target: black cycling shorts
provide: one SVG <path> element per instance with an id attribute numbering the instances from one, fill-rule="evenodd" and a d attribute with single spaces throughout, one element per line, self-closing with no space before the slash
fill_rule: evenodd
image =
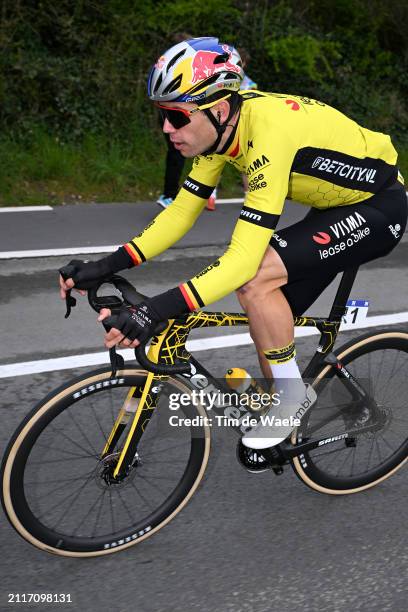
<path id="1" fill-rule="evenodd" d="M 270 244 L 279 254 L 288 272 L 288 284 L 281 288 L 291 307 L 293 314 L 298 316 L 304 313 L 336 276 L 340 272 L 386 255 L 398 244 L 405 230 L 408 210 L 406 193 L 403 185 L 396 183 L 391 187 L 358 204 L 338 207 L 323 210 L 311 209 L 302 221 L 277 232 L 272 238 Z"/>

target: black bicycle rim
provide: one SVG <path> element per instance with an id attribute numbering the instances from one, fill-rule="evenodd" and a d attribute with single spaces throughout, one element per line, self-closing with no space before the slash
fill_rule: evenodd
<path id="1" fill-rule="evenodd" d="M 402 428 L 400 438 L 393 449 L 391 442 L 392 438 L 388 429 L 389 440 L 385 437 L 388 433 L 380 430 L 377 435 L 368 433 L 355 436 L 357 447 L 348 446 L 344 439 L 329 443 L 321 448 L 306 452 L 299 457 L 301 470 L 311 482 L 325 489 L 343 491 L 357 490 L 386 477 L 404 461 L 408 455 L 408 409 L 401 412 L 401 416 L 391 416 L 390 420 L 395 429 L 398 422 Z M 407 379 L 402 370 L 408 373 L 408 339 L 393 335 L 389 331 L 383 333 L 388 336 L 380 338 L 381 334 L 367 334 L 346 344 L 337 352 L 341 354 L 350 347 L 355 345 L 356 349 L 349 352 L 341 361 L 353 374 L 353 362 L 361 358 L 375 362 L 375 353 L 386 350 L 395 363 L 391 365 L 391 371 L 394 365 L 394 374 L 399 375 L 398 366 L 401 370 L 400 379 L 404 381 Z M 344 423 L 338 425 L 336 429 L 328 427 L 324 432 L 317 430 L 311 436 L 309 433 L 313 418 L 313 407 L 303 421 L 297 436 L 298 442 L 310 437 L 334 437 L 348 431 Z M 361 462 L 363 467 L 360 474 L 343 475 L 334 473 L 336 467 L 345 471 L 354 469 L 353 460 L 357 465 L 356 450 L 364 444 L 367 446 L 368 460 L 375 459 L 375 452 L 380 459 L 382 450 L 387 448 L 389 452 L 388 456 L 373 467 L 365 466 L 366 457 Z M 384 365 L 378 373 L 375 383 L 379 384 L 385 372 Z M 335 378 L 331 369 L 325 378 L 327 383 L 333 382 Z M 399 351 L 403 359 L 401 363 L 392 355 L 392 351 Z M 318 394 L 322 383 L 318 383 L 315 388 Z M 357 426 L 350 430 L 350 436 L 352 431 L 359 431 Z M 295 472 L 303 480 L 302 476 L 295 467 Z M 371 342 L 363 343 L 370 338 L 374 338 Z M 405 393 L 399 392 L 402 397 L 407 397 Z"/>
<path id="2" fill-rule="evenodd" d="M 68 394 L 51 407 L 30 429 L 18 448 L 12 467 L 10 478 L 10 496 L 13 509 L 19 521 L 32 537 L 51 549 L 56 549 L 74 552 L 85 552 L 104 551 L 136 540 L 154 529 L 175 512 L 186 497 L 194 484 L 202 466 L 205 449 L 205 442 L 204 431 L 194 426 L 194 435 L 191 439 L 191 446 L 186 466 L 177 485 L 164 501 L 148 515 L 141 520 L 118 531 L 92 538 L 74 537 L 60 532 L 51 530 L 38 519 L 31 510 L 24 489 L 24 475 L 31 451 L 42 432 L 53 420 L 67 408 L 73 405 L 72 396 Z M 143 376 L 123 376 L 125 380 L 124 388 L 139 385 L 143 380 Z M 186 407 L 186 416 L 195 416 L 194 408 Z M 9 449 L 23 427 L 22 425 L 10 443 Z M 83 380 L 90 381 L 92 373 Z M 7 450 L 5 457 L 4 465 L 8 454 Z M 95 390 L 95 394 L 101 390 Z"/>

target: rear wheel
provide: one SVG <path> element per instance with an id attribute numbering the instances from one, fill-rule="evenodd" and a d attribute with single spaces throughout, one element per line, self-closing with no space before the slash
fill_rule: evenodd
<path id="1" fill-rule="evenodd" d="M 330 494 L 347 494 L 362 491 L 381 482 L 393 474 L 406 462 L 408 455 L 408 334 L 403 331 L 385 331 L 374 334 L 370 333 L 348 343 L 338 350 L 337 356 L 356 380 L 360 383 L 373 399 L 379 410 L 374 410 L 363 402 L 355 400 L 330 366 L 325 367 L 316 378 L 313 384 L 318 396 L 317 402 L 302 420 L 301 426 L 292 434 L 292 443 L 299 443 L 308 439 L 326 439 L 330 441 L 293 459 L 292 465 L 296 473 L 305 484 L 318 491 Z M 334 442 L 329 439 L 345 433 L 349 435 Z"/>
<path id="2" fill-rule="evenodd" d="M 60 555 L 81 557 L 102 555 L 122 550 L 147 538 L 167 524 L 185 505 L 199 485 L 208 461 L 210 446 L 210 430 L 204 425 L 171 427 L 168 418 L 175 415 L 191 418 L 207 414 L 202 406 L 189 405 L 176 413 L 169 410 L 169 394 L 190 393 L 189 387 L 176 378 L 169 378 L 164 382 L 158 403 L 140 441 L 133 465 L 121 482 L 115 482 L 111 477 L 128 430 L 124 431 L 112 455 L 101 459 L 102 452 L 117 416 L 131 388 L 143 386 L 147 376 L 145 371 L 126 367 L 113 380 L 109 369 L 99 370 L 70 382 L 49 395 L 34 408 L 15 433 L 6 450 L 2 466 L 2 503 L 9 521 L 22 537 L 39 548 Z"/>

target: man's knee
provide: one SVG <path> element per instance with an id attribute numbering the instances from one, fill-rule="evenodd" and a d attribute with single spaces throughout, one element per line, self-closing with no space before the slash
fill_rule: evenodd
<path id="1" fill-rule="evenodd" d="M 255 276 L 237 290 L 237 296 L 242 306 L 249 300 L 258 299 L 263 299 L 270 296 L 275 291 L 287 283 L 287 271 L 278 253 L 273 248 L 269 247 L 266 252 L 264 257 Z"/>
<path id="2" fill-rule="evenodd" d="M 255 277 L 236 290 L 237 297 L 243 307 L 248 301 L 268 299 L 272 296 L 275 291 L 287 283 L 287 279 L 282 277 L 274 279 L 272 278 L 266 279 L 257 274 Z"/>

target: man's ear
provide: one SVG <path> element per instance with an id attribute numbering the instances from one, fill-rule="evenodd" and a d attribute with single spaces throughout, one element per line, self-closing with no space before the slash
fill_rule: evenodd
<path id="1" fill-rule="evenodd" d="M 217 119 L 218 123 L 220 124 L 224 123 L 227 119 L 229 114 L 230 106 L 228 101 L 226 100 L 222 100 L 216 104 L 213 108 L 213 110 L 214 114 Z"/>

